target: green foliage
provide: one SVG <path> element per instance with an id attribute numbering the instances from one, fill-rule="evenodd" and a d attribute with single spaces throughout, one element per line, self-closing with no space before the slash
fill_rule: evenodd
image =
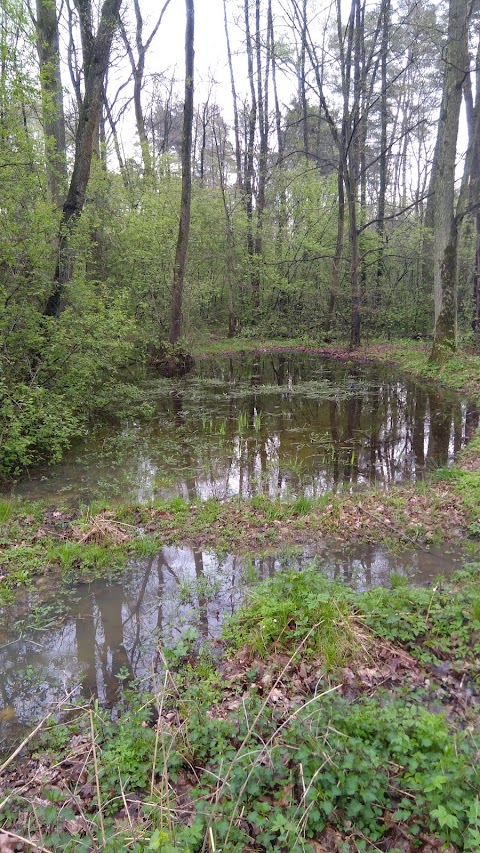
<path id="1" fill-rule="evenodd" d="M 321 658 L 327 671 L 339 666 L 356 650 L 357 642 L 351 621 L 352 611 L 345 595 L 339 592 L 315 570 L 311 569 L 298 573 L 287 571 L 280 573 L 251 592 L 247 602 L 228 622 L 224 629 L 225 638 L 234 650 L 246 643 L 256 652 L 266 657 L 273 650 L 293 654 L 301 643 L 301 656 L 317 656 Z"/>
<path id="2" fill-rule="evenodd" d="M 318 693 L 286 709 L 249 689 L 232 702 L 230 683 L 224 704 L 222 679 L 211 654 L 199 651 L 196 634 L 187 631 L 177 646 L 166 654 L 170 671 L 160 695 L 133 681 L 124 687 L 115 720 L 95 703 L 89 714 L 47 727 L 41 753 L 42 764 L 49 749 L 56 764 L 68 752 L 75 732 L 76 751 L 83 742 L 86 755 L 84 769 L 93 797 L 82 807 L 88 819 L 88 832 L 78 826 L 67 839 L 64 820 L 76 818 L 75 806 L 58 787 L 47 786 L 35 816 L 42 826 L 44 844 L 59 849 L 77 849 L 71 842 L 99 850 L 125 849 L 198 852 L 213 841 L 217 848 L 240 853 L 253 835 L 264 851 L 306 851 L 310 839 L 321 841 L 326 826 L 364 842 L 364 850 L 391 845 L 397 823 L 412 841 L 424 833 L 464 851 L 477 849 L 480 836 L 478 732 L 475 726 L 457 728 L 445 717 L 422 706 L 421 697 L 404 690 L 358 695 L 353 702 L 334 692 Z M 477 566 L 471 566 L 456 576 L 452 585 L 428 589 L 400 586 L 358 594 L 325 580 L 318 571 L 286 572 L 259 586 L 248 605 L 229 623 L 226 633 L 231 647 L 247 642 L 269 656 L 308 656 L 333 667 L 350 660 L 360 651 L 349 627 L 359 610 L 376 633 L 411 649 L 426 650 L 425 627 L 442 649 L 443 659 L 459 654 L 479 655 L 474 641 L 479 632 L 480 603 L 476 580 Z M 126 793 L 140 792 L 142 818 L 127 841 L 119 821 Z M 33 806 L 14 793 L 2 813 L 3 826 L 13 828 L 20 808 L 25 826 L 34 828 Z M 188 797 L 194 811 L 188 826 L 175 818 L 175 790 L 181 774 L 180 791 L 188 780 Z M 282 693 L 286 680 L 276 683 Z"/>
<path id="3" fill-rule="evenodd" d="M 438 664 L 447 658 L 463 670 L 467 662 L 473 676 L 479 678 L 478 657 L 480 653 L 480 592 L 478 586 L 479 563 L 472 563 L 466 572 L 458 575 L 458 588 L 448 583 L 439 583 L 432 588 L 412 587 L 405 584 L 396 586 L 392 589 L 376 588 L 363 593 L 357 604 L 366 618 L 366 622 L 380 635 L 391 641 L 400 643 L 422 662 Z"/>

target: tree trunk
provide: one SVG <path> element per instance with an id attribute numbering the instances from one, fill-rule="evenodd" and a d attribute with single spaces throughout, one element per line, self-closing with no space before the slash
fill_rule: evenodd
<path id="1" fill-rule="evenodd" d="M 233 70 L 233 66 L 228 27 L 226 4 L 226 0 L 223 0 L 224 14 L 224 25 L 229 69 L 232 98 L 234 122 L 235 154 L 237 185 L 241 191 L 243 188 L 242 161 L 240 139 L 240 132 L 237 95 Z"/>
<path id="2" fill-rule="evenodd" d="M 124 25 L 120 20 L 121 32 L 131 66 L 134 86 L 133 97 L 135 119 L 142 157 L 145 180 L 151 181 L 153 174 L 152 158 L 147 136 L 145 119 L 141 100 L 145 67 L 146 54 L 160 26 L 164 14 L 171 0 L 165 1 L 156 23 L 147 41 L 143 45 L 143 20 L 139 0 L 133 0 L 136 21 L 135 40 L 137 55 L 136 59 Z"/>
<path id="3" fill-rule="evenodd" d="M 380 144 L 379 175 L 379 189 L 377 215 L 378 219 L 377 230 L 379 241 L 379 247 L 376 282 L 376 296 L 378 305 L 381 294 L 384 269 L 384 258 L 385 219 L 387 178 L 387 134 L 388 112 L 387 85 L 387 60 L 389 37 L 390 0 L 385 1 L 383 7 L 382 37 L 381 46 L 381 89 L 380 112 L 381 135 Z"/>
<path id="4" fill-rule="evenodd" d="M 337 184 L 338 196 L 338 207 L 337 230 L 335 253 L 333 264 L 328 307 L 325 329 L 326 333 L 330 333 L 334 319 L 340 285 L 342 262 L 344 247 L 345 217 L 345 199 L 343 169 L 341 156 L 339 158 Z"/>
<path id="5" fill-rule="evenodd" d="M 255 242 L 253 232 L 253 201 L 254 163 L 255 134 L 257 114 L 257 103 L 254 78 L 253 50 L 251 37 L 248 0 L 245 0 L 244 10 L 245 16 L 247 63 L 251 100 L 250 110 L 248 115 L 247 128 L 246 164 L 245 173 L 245 208 L 247 219 L 247 250 L 250 262 L 250 275 L 253 303 L 256 308 L 259 300 L 258 281 L 256 274 Z"/>
<path id="6" fill-rule="evenodd" d="M 42 117 L 45 139 L 47 185 L 52 200 L 59 209 L 63 207 L 67 185 L 66 140 L 62 82 L 60 68 L 58 23 L 55 3 L 50 0 L 36 0 L 36 21 L 37 47 L 40 69 L 40 80 L 42 96 Z"/>
<path id="7" fill-rule="evenodd" d="M 270 56 L 270 28 L 267 29 L 267 52 L 265 71 L 265 80 L 263 74 L 261 54 L 261 33 L 260 10 L 260 0 L 256 0 L 256 33 L 255 37 L 256 49 L 258 118 L 260 143 L 259 150 L 258 181 L 258 189 L 256 202 L 256 212 L 255 263 L 254 277 L 256 297 L 256 304 L 260 304 L 261 279 L 260 268 L 263 244 L 263 222 L 266 199 L 266 190 L 269 122 L 268 99 Z"/>
<path id="8" fill-rule="evenodd" d="M 112 42 L 117 22 L 122 0 L 104 0 L 97 34 L 93 37 L 84 65 L 85 90 L 81 105 L 75 141 L 75 155 L 73 171 L 66 199 L 63 208 L 59 239 L 58 258 L 53 288 L 45 307 L 45 316 L 58 317 L 65 288 L 71 278 L 72 267 L 69 248 L 69 239 L 72 226 L 83 210 L 90 173 L 95 141 L 98 130 L 104 80 L 109 60 Z M 84 17 L 90 8 L 89 0 L 75 0 L 80 15 Z"/>
<path id="9" fill-rule="evenodd" d="M 194 84 L 194 0 L 185 0 L 186 10 L 185 59 L 185 94 L 182 145 L 182 184 L 180 218 L 175 260 L 171 316 L 169 339 L 171 344 L 176 344 L 180 336 L 181 330 L 182 309 L 185 271 L 189 236 L 192 179 L 191 171 L 192 135 L 194 112 L 193 102 Z"/>
<path id="10" fill-rule="evenodd" d="M 433 190 L 435 194 L 433 216 L 434 246 L 434 265 L 435 329 L 431 360 L 437 362 L 443 361 L 447 353 L 456 349 L 456 278 L 458 222 L 455 213 L 455 166 L 457 139 L 464 77 L 468 70 L 468 0 L 450 0 L 447 50 L 443 86 L 443 93 L 436 148 L 437 163 Z"/>

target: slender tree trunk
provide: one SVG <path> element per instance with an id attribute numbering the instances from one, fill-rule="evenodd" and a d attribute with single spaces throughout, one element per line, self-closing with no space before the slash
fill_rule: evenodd
<path id="1" fill-rule="evenodd" d="M 276 256 L 278 261 L 282 258 L 287 222 L 287 197 L 285 185 L 284 142 L 281 123 L 282 119 L 278 94 L 276 69 L 276 49 L 274 36 L 274 32 L 272 8 L 272 0 L 268 0 L 268 8 L 267 12 L 270 46 L 271 44 L 272 68 L 272 81 L 275 110 L 275 123 L 277 142 L 277 170 L 279 185 L 279 203 L 278 226 L 276 245 Z"/>
<path id="2" fill-rule="evenodd" d="M 240 140 L 240 130 L 238 108 L 238 102 L 235 83 L 231 50 L 228 27 L 226 4 L 226 0 L 223 0 L 224 16 L 224 25 L 229 69 L 232 98 L 234 122 L 235 156 L 237 185 L 241 191 L 243 189 L 242 158 Z"/>
<path id="3" fill-rule="evenodd" d="M 344 247 L 345 217 L 345 197 L 342 158 L 339 157 L 337 185 L 338 197 L 338 206 L 337 231 L 335 253 L 333 264 L 328 307 L 325 329 L 327 335 L 330 331 L 333 323 L 340 286 L 342 264 Z"/>
<path id="4" fill-rule="evenodd" d="M 137 58 L 135 58 L 134 52 L 125 28 L 122 21 L 120 21 L 120 29 L 131 67 L 134 87 L 133 92 L 133 99 L 136 127 L 139 140 L 143 164 L 144 176 L 147 182 L 151 182 L 153 175 L 153 169 L 152 158 L 146 130 L 146 125 L 142 103 L 142 95 L 146 56 L 149 48 L 160 26 L 164 14 L 171 0 L 165 0 L 156 23 L 150 35 L 145 44 L 143 42 L 143 19 L 139 0 L 133 0 L 136 24 L 135 33 L 135 42 L 137 54 Z"/>
<path id="5" fill-rule="evenodd" d="M 270 31 L 267 27 L 267 41 L 265 75 L 263 75 L 261 51 L 261 37 L 260 0 L 256 0 L 256 33 L 255 37 L 256 51 L 258 119 L 260 141 L 258 175 L 258 187 L 256 208 L 255 267 L 254 273 L 255 277 L 255 291 L 257 295 L 256 302 L 260 304 L 261 277 L 260 272 L 263 238 L 263 221 L 266 198 L 267 162 L 268 152 L 268 129 L 269 125 L 268 104 L 268 96 L 270 57 Z"/>
<path id="6" fill-rule="evenodd" d="M 237 328 L 237 318 L 235 314 L 234 303 L 234 234 L 230 208 L 228 202 L 225 182 L 224 163 L 221 155 L 219 142 L 216 131 L 215 122 L 213 122 L 213 133 L 219 171 L 220 186 L 225 216 L 226 256 L 226 275 L 228 310 L 228 338 L 234 338 Z"/>
<path id="7" fill-rule="evenodd" d="M 383 9 L 381 52 L 381 90 L 380 113 L 381 134 L 380 139 L 379 182 L 379 189 L 377 215 L 378 219 L 377 230 L 379 242 L 376 283 L 376 300 L 378 304 L 381 295 L 384 266 L 385 215 L 386 205 L 387 171 L 388 158 L 387 153 L 388 100 L 387 95 L 387 59 L 389 39 L 389 22 L 390 0 L 386 0 Z"/>
<path id="8" fill-rule="evenodd" d="M 171 344 L 176 344 L 180 336 L 185 272 L 189 236 L 192 180 L 191 169 L 192 135 L 194 112 L 193 100 L 194 88 L 194 0 L 185 0 L 186 14 L 185 57 L 185 90 L 184 113 L 182 141 L 182 185 L 180 218 L 175 260 L 171 316 L 169 339 Z"/>
<path id="9" fill-rule="evenodd" d="M 363 34 L 360 20 L 361 16 L 360 0 L 353 0 L 352 4 L 351 25 L 354 31 L 353 36 L 353 70 L 354 74 L 353 89 L 353 102 L 349 127 L 348 164 L 348 172 L 346 176 L 346 192 L 348 200 L 351 261 L 350 271 L 351 303 L 352 318 L 351 323 L 351 346 L 355 347 L 360 344 L 361 336 L 361 262 L 359 236 L 357 220 L 358 192 L 361 155 L 361 127 L 360 114 L 362 81 L 361 76 L 361 55 Z"/>
<path id="10" fill-rule="evenodd" d="M 254 164 L 255 135 L 257 115 L 257 103 L 254 78 L 253 50 L 250 27 L 249 8 L 249 1 L 245 0 L 244 8 L 245 16 L 247 63 L 251 102 L 248 116 L 247 125 L 246 165 L 245 174 L 245 208 L 247 219 L 247 250 L 250 262 L 250 276 L 253 302 L 254 306 L 258 306 L 259 297 L 258 288 L 258 279 L 256 272 L 255 244 L 253 230 L 253 198 Z"/>
<path id="11" fill-rule="evenodd" d="M 299 100 L 301 104 L 302 112 L 303 145 L 305 157 L 308 159 L 310 154 L 309 145 L 309 134 L 308 107 L 306 95 L 306 51 L 307 29 L 308 25 L 307 20 L 307 0 L 302 0 L 302 9 L 300 61 L 299 86 Z"/>

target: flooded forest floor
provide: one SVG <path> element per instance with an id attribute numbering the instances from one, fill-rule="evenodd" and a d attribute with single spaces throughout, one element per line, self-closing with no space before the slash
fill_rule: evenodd
<path id="1" fill-rule="evenodd" d="M 480 534 L 480 437 L 478 431 L 452 467 L 440 469 L 422 482 L 282 501 L 264 496 L 188 502 L 178 497 L 149 505 L 100 503 L 76 509 L 14 500 L 0 502 L 0 598 L 7 609 L 22 588 L 41 587 L 42 579 L 68 585 L 120 573 L 131 558 L 152 555 L 165 545 L 180 543 L 219 552 L 257 553 L 279 547 L 382 542 L 389 548 L 419 547 L 440 558 L 450 543 L 463 545 L 470 558 L 462 570 L 427 586 L 413 586 L 394 576 L 389 586 L 356 591 L 324 577 L 316 568 L 297 572 L 286 570 L 249 589 L 244 604 L 224 625 L 222 638 L 203 645 L 189 630 L 174 647 L 159 647 L 156 666 L 148 677 L 134 681 L 127 671 L 118 673 L 119 698 L 114 708 L 67 695 L 36 732 L 0 763 L 0 851 L 118 850 L 149 851 L 313 851 L 442 851 L 480 850 L 480 599 L 478 538 Z M 376 359 L 480 399 L 480 357 L 461 353 L 436 373 L 423 346 L 407 343 L 364 347 L 354 354 L 336 347 L 326 353 L 334 359 Z M 250 341 L 220 342 L 201 348 L 204 353 L 253 351 Z M 265 342 L 264 349 L 292 350 L 288 343 Z"/>

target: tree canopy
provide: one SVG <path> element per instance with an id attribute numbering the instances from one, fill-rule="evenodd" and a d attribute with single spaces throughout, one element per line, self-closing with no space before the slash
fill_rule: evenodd
<path id="1" fill-rule="evenodd" d="M 433 358 L 456 346 L 457 334 L 477 346 L 480 334 L 480 216 L 478 209 L 480 89 L 477 5 L 463 0 L 419 4 L 410 0 L 352 0 L 349 6 L 334 0 L 326 7 L 311 0 L 224 0 L 225 68 L 222 100 L 213 79 L 198 95 L 193 88 L 193 2 L 187 1 L 186 73 L 161 65 L 161 43 L 169 38 L 170 14 L 184 8 L 180 0 L 167 0 L 149 21 L 141 0 L 63 1 L 0 0 L 0 418 L 0 472 L 9 477 L 45 459 L 57 459 L 93 416 L 124 393 L 125 368 L 141 371 L 165 343 L 209 332 L 232 335 L 308 336 L 321 343 L 344 338 L 356 347 L 365 336 L 434 336 Z M 188 194 L 190 211 L 188 241 L 178 242 Z"/>

